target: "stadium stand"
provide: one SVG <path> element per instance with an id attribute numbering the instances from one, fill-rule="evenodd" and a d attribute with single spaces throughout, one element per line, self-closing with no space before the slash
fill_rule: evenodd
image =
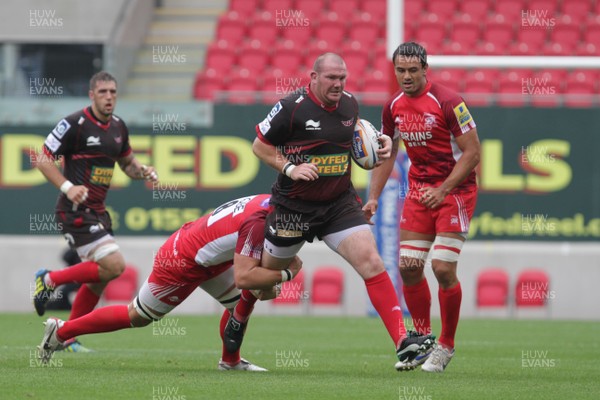
<path id="1" fill-rule="evenodd" d="M 313 274 L 311 289 L 311 305 L 342 305 L 344 287 L 344 274 L 342 270 L 336 267 L 318 267 Z"/>
<path id="2" fill-rule="evenodd" d="M 309 65 L 317 54 L 331 49 L 344 53 L 354 80 L 347 88 L 354 90 L 361 98 L 361 93 L 386 93 L 390 86 L 357 77 L 373 76 L 375 71 L 381 71 L 388 81 L 391 76 L 389 61 L 374 49 L 384 46 L 385 28 L 385 0 L 346 1 L 334 0 L 231 0 L 228 8 L 219 19 L 218 29 L 207 54 L 205 67 L 197 72 L 194 96 L 200 99 L 224 100 L 214 98 L 217 91 L 199 92 L 214 80 L 205 70 L 215 67 L 213 56 L 215 45 L 224 40 L 231 43 L 230 50 L 236 53 L 221 63 L 221 68 L 234 70 L 240 67 L 256 71 L 257 87 L 263 87 L 269 71 L 281 70 L 286 77 L 298 77 L 297 62 L 303 56 L 303 66 Z M 593 0 L 557 1 L 543 0 L 412 0 L 405 3 L 405 39 L 417 41 L 425 45 L 431 55 L 600 55 L 600 2 Z M 593 95 L 599 93 L 597 85 L 586 86 L 586 81 L 577 80 L 557 81 L 553 92 L 570 96 L 551 98 L 547 95 L 526 96 L 524 83 L 508 78 L 509 72 L 496 70 L 492 73 L 503 77 L 500 82 L 476 79 L 474 71 L 463 70 L 448 74 L 447 69 L 436 72 L 434 65 L 430 71 L 432 76 L 442 78 L 441 83 L 465 93 L 468 100 L 481 105 L 492 104 L 494 97 L 482 100 L 481 93 L 497 90 L 500 95 L 495 104 L 510 106 L 528 105 L 550 107 L 564 105 L 582 107 L 594 106 Z M 245 52 L 245 43 L 259 40 L 266 54 L 254 55 L 259 61 L 251 62 L 243 58 L 252 56 Z M 220 91 L 235 90 L 231 83 L 224 80 Z M 455 79 L 458 75 L 470 77 L 467 81 Z M 539 22 L 550 26 L 540 28 Z M 256 97 L 264 100 L 273 96 Z M 291 40 L 293 45 L 284 45 Z"/>

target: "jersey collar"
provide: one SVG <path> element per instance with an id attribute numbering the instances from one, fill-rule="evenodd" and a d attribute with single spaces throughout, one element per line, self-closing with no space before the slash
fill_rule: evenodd
<path id="1" fill-rule="evenodd" d="M 110 126 L 111 119 L 109 119 L 109 121 L 105 123 L 99 120 L 93 113 L 91 106 L 89 106 L 83 110 L 84 114 L 95 124 L 104 130 L 108 130 Z"/>
<path id="2" fill-rule="evenodd" d="M 422 96 L 427 94 L 430 90 L 431 86 L 431 82 L 429 81 L 427 81 L 427 82 L 421 94 L 420 94 L 416 96 L 407 96 L 407 98 L 409 98 L 413 99 L 422 97 Z"/>
<path id="3" fill-rule="evenodd" d="M 333 106 L 327 106 L 320 101 L 314 94 L 310 89 L 310 83 L 307 87 L 307 90 L 308 96 L 314 103 L 318 105 L 326 111 L 331 112 L 337 109 L 339 105 L 339 102 L 337 103 Z"/>

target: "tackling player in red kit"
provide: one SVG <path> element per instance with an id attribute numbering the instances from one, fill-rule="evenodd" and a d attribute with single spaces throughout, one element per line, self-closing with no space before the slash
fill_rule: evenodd
<path id="1" fill-rule="evenodd" d="M 411 163 L 408 175 L 408 188 L 401 217 L 400 269 L 405 299 L 417 331 L 423 334 L 431 333 L 430 316 L 431 296 L 424 272 L 425 261 L 431 253 L 433 271 L 440 286 L 438 294 L 441 309 L 442 329 L 438 345 L 430 352 L 418 356 L 411 362 L 413 366 L 422 364 L 422 369 L 429 372 L 442 372 L 454 356 L 454 338 L 458 323 L 462 292 L 456 273 L 458 258 L 467 235 L 476 203 L 477 191 L 475 169 L 480 159 L 480 146 L 475 123 L 463 99 L 449 88 L 427 81 L 426 74 L 428 67 L 426 50 L 417 43 L 409 42 L 399 46 L 394 53 L 393 60 L 396 76 L 401 89 L 384 106 L 382 114 L 382 133 L 393 138 L 393 156 L 372 173 L 368 203 L 362 208 L 369 219 L 377 210 L 377 200 L 391 172 L 401 139 Z"/>
<path id="2" fill-rule="evenodd" d="M 135 327 L 142 327 L 159 320 L 185 300 L 199 286 L 226 308 L 221 319 L 220 331 L 223 342 L 222 357 L 217 367 L 222 370 L 236 370 L 265 371 L 265 369 L 252 364 L 240 357 L 239 346 L 234 345 L 233 349 L 224 337 L 231 314 L 246 323 L 257 299 L 249 289 L 268 291 L 276 284 L 292 279 L 302 266 L 298 258 L 294 259 L 287 270 L 274 270 L 260 268 L 264 237 L 265 217 L 270 209 L 269 203 L 270 195 L 255 195 L 234 200 L 217 207 L 211 214 L 185 224 L 164 243 L 156 254 L 152 272 L 130 304 L 103 307 L 81 317 L 66 322 L 53 318 L 47 319 L 44 337 L 40 346 L 40 358 L 47 362 L 55 351 L 60 349 L 68 339 L 79 335 L 112 331 Z"/>

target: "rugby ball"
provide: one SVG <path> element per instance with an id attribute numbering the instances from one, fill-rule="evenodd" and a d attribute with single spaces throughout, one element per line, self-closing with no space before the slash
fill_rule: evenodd
<path id="1" fill-rule="evenodd" d="M 354 132 L 351 149 L 351 155 L 354 161 L 362 168 L 368 170 L 372 170 L 379 159 L 378 155 L 376 151 L 381 148 L 381 143 L 377 140 L 381 134 L 369 121 L 363 119 L 359 119 L 355 127 Z"/>

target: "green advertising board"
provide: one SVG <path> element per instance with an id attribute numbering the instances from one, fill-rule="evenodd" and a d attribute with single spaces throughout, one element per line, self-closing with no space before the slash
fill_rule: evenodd
<path id="1" fill-rule="evenodd" d="M 470 233 L 473 239 L 496 240 L 592 241 L 600 238 L 600 165 L 595 153 L 599 147 L 600 115 L 590 110 L 523 108 L 480 108 L 471 110 L 477 124 L 482 147 L 482 158 L 479 168 L 479 198 Z M 156 117 L 146 126 L 129 126 L 131 142 L 137 157 L 144 163 L 154 165 L 160 174 L 160 183 L 154 185 L 128 179 L 116 166 L 107 203 L 112 214 L 116 235 L 168 235 L 186 221 L 200 217 L 226 200 L 254 193 L 268 193 L 277 174 L 253 156 L 251 145 L 255 135 L 254 126 L 270 111 L 270 106 L 238 106 L 216 105 L 214 109 L 213 126 L 200 128 L 168 115 Z M 53 125 L 38 126 L 0 126 L 0 234 L 58 234 L 59 228 L 53 214 L 58 190 L 46 182 L 40 172 L 32 168 L 31 163 Z M 368 174 L 353 165 L 353 180 L 363 198 L 368 180 Z M 379 124 L 381 110 L 377 107 L 362 107 L 361 117 Z"/>

